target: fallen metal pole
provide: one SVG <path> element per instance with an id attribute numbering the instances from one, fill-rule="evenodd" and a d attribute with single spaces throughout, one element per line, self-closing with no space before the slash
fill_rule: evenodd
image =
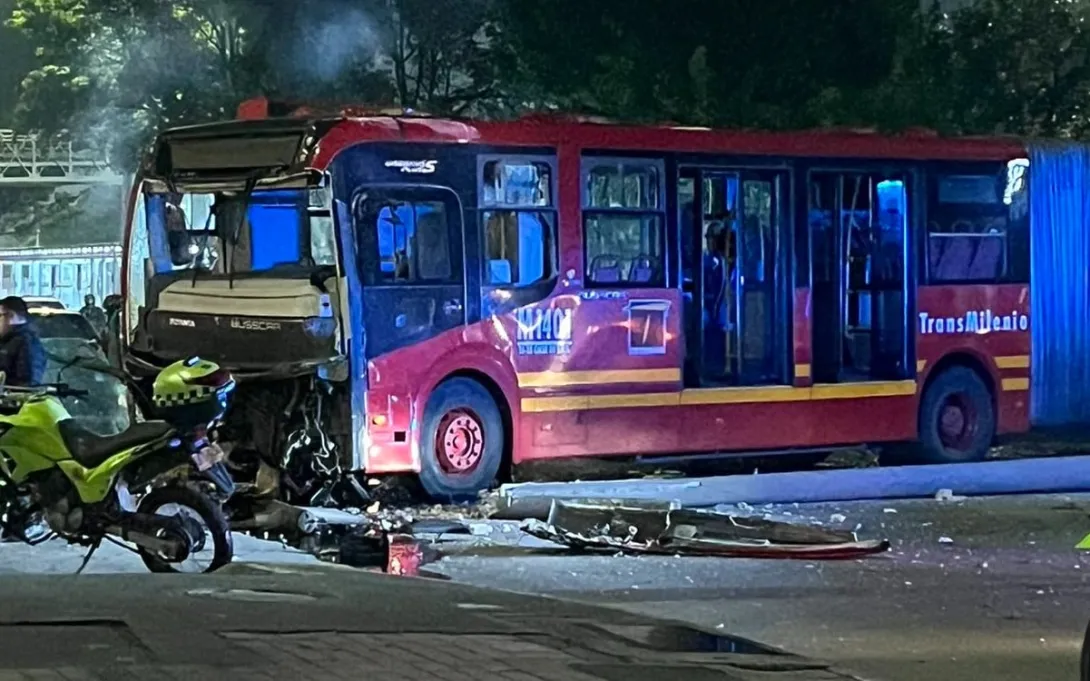
<path id="1" fill-rule="evenodd" d="M 502 507 L 524 505 L 535 499 L 610 499 L 674 501 L 685 507 L 706 507 L 723 504 L 811 503 L 858 500 L 931 497 L 940 490 L 948 489 L 959 495 L 974 496 L 1039 493 L 1062 493 L 1090 491 L 1090 456 L 1077 456 L 974 463 L 725 476 L 700 479 L 508 484 L 501 488 Z"/>

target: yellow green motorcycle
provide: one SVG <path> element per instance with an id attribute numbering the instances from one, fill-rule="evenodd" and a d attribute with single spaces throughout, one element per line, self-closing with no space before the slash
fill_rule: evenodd
<path id="1" fill-rule="evenodd" d="M 221 506 L 235 488 L 224 464 L 225 454 L 210 435 L 223 418 L 236 383 L 230 373 L 213 363 L 192 357 L 164 368 L 154 380 L 151 399 L 155 419 L 134 423 L 120 434 L 103 436 L 86 429 L 70 416 L 61 399 L 87 395 L 64 384 L 24 388 L 5 386 L 0 371 L 0 525 L 6 537 L 36 543 L 44 535 L 28 531 L 41 523 L 68 542 L 90 547 L 79 572 L 105 539 L 137 553 L 151 572 L 189 572 L 196 561 L 198 572 L 211 572 L 229 563 L 234 555 L 231 534 Z"/>

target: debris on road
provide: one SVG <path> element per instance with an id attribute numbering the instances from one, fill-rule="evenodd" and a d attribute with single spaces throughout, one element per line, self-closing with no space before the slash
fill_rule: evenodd
<path id="1" fill-rule="evenodd" d="M 409 534 L 389 533 L 374 529 L 356 531 L 342 538 L 338 547 L 337 563 L 352 567 L 375 570 L 398 576 L 422 576 L 421 569 L 424 565 L 438 560 L 443 556 L 427 543 Z"/>
<path id="2" fill-rule="evenodd" d="M 955 495 L 951 489 L 947 489 L 940 489 L 935 493 L 934 498 L 938 501 L 961 501 L 966 499 L 967 497 Z"/>
<path id="3" fill-rule="evenodd" d="M 850 559 L 888 551 L 891 545 L 885 540 L 859 540 L 854 532 L 828 530 L 811 526 L 772 521 L 753 517 L 743 517 L 703 510 L 679 508 L 675 505 L 632 502 L 618 503 L 554 501 L 547 521 L 529 519 L 522 526 L 523 531 L 532 536 L 576 549 L 597 551 L 757 558 Z"/>

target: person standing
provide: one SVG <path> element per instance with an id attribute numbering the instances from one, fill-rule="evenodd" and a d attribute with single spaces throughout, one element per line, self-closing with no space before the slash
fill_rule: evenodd
<path id="1" fill-rule="evenodd" d="M 96 297 L 92 294 L 87 294 L 84 299 L 85 305 L 81 308 L 80 313 L 88 322 L 92 327 L 97 337 L 103 337 L 106 331 L 107 325 L 107 316 L 104 310 L 96 304 Z"/>
<path id="2" fill-rule="evenodd" d="M 30 319 L 26 302 L 21 297 L 10 296 L 0 300 L 0 370 L 5 373 L 6 384 L 25 387 L 39 385 L 43 380 L 46 368 L 46 353 L 35 328 Z"/>

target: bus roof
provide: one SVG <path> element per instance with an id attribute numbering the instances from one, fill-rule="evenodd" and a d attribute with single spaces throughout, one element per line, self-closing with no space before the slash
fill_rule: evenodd
<path id="1" fill-rule="evenodd" d="M 361 142 L 372 141 L 438 143 L 473 143 L 532 147 L 573 145 L 579 148 L 623 152 L 670 152 L 793 157 L 923 160 L 1003 161 L 1026 156 L 1026 143 L 1014 137 L 943 137 L 928 130 L 911 130 L 894 136 L 867 130 L 831 129 L 777 132 L 699 128 L 670 125 L 632 125 L 571 116 L 535 114 L 511 121 L 479 121 L 432 117 L 414 112 L 354 106 L 314 106 L 279 103 L 258 98 L 239 105 L 237 126 L 245 128 L 263 121 L 292 119 L 319 122 L 320 138 L 307 165 L 323 171 L 342 149 Z M 222 134 L 231 123 L 207 125 Z M 207 126 L 193 126 L 193 131 Z"/>

